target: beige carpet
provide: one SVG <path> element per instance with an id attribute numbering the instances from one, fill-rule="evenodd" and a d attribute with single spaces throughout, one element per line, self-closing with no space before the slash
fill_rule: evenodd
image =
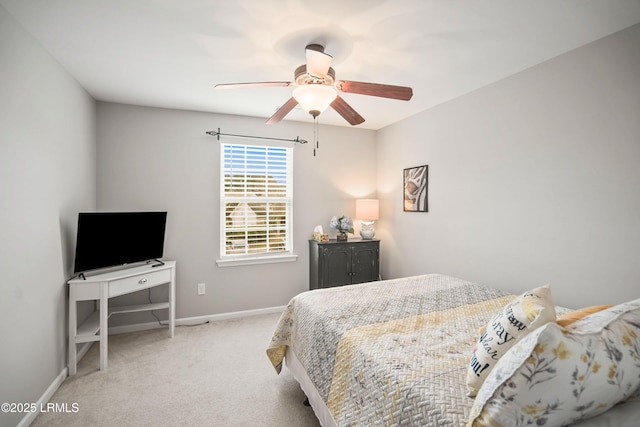
<path id="1" fill-rule="evenodd" d="M 162 329 L 109 336 L 108 370 L 100 372 L 98 345 L 94 344 L 78 366 L 78 374 L 66 380 L 49 402 L 66 405 L 70 411 L 77 406 L 78 412 L 60 413 L 53 412 L 41 413 L 32 426 L 308 426 L 319 426 L 311 408 L 303 405 L 305 398 L 297 383 L 286 369 L 278 376 L 264 353 L 280 315 L 273 314 L 221 321 L 192 327 L 176 327 L 174 339 L 167 338 L 167 329 Z"/>

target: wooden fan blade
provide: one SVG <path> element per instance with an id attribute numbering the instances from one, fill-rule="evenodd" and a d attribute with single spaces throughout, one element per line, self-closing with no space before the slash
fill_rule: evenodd
<path id="1" fill-rule="evenodd" d="M 411 99 L 413 94 L 412 88 L 408 87 L 382 84 L 340 80 L 336 84 L 336 88 L 342 92 L 351 93 L 388 98 L 407 101 Z"/>
<path id="2" fill-rule="evenodd" d="M 320 78 L 325 78 L 332 62 L 332 56 L 325 53 L 323 46 L 316 44 L 312 44 L 307 46 L 305 51 L 306 55 L 306 70 L 308 74 Z"/>
<path id="3" fill-rule="evenodd" d="M 235 89 L 240 88 L 263 87 L 286 87 L 290 86 L 293 82 L 251 82 L 247 83 L 241 83 L 219 84 L 215 85 L 215 89 Z"/>
<path id="4" fill-rule="evenodd" d="M 346 121 L 352 125 L 357 125 L 362 123 L 366 120 L 361 116 L 347 103 L 341 97 L 337 96 L 333 102 L 330 105 L 335 111 L 343 117 Z"/>
<path id="5" fill-rule="evenodd" d="M 273 124 L 277 123 L 283 119 L 292 109 L 298 105 L 298 102 L 292 97 L 280 107 L 266 122 L 266 124 Z"/>

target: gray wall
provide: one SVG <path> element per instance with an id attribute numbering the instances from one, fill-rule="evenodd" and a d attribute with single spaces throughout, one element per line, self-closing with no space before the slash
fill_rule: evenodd
<path id="1" fill-rule="evenodd" d="M 314 158 L 312 142 L 294 148 L 294 248 L 299 257 L 296 262 L 235 267 L 218 267 L 215 262 L 219 255 L 219 141 L 204 132 L 220 128 L 223 133 L 313 140 L 313 123 L 282 122 L 276 125 L 264 125 L 264 119 L 121 105 L 99 102 L 97 110 L 98 129 L 97 138 L 98 173 L 97 178 L 97 206 L 99 210 L 167 210 L 168 218 L 164 258 L 177 260 L 176 314 L 178 319 L 285 305 L 293 295 L 308 289 L 308 241 L 316 224 L 328 229 L 331 216 L 340 214 L 355 215 L 355 197 L 375 196 L 376 174 L 375 132 L 347 127 L 319 127 L 320 150 Z M 144 314 L 113 316 L 111 325 L 123 323 L 153 321 L 152 317 Z M 197 285 L 200 281 L 207 284 L 207 293 L 203 296 L 197 296 Z M 122 297 L 128 303 L 134 303 L 132 297 Z M 227 141 L 237 142 L 242 140 L 227 137 Z"/>
<path id="2" fill-rule="evenodd" d="M 66 280 L 71 276 L 77 211 L 94 209 L 95 205 L 95 102 L 0 5 L 0 135 L 0 270 L 2 277 L 0 284 L 0 402 L 36 402 L 66 366 Z M 25 414 L 0 414 L 0 425 L 15 425 Z"/>
<path id="3" fill-rule="evenodd" d="M 620 302 L 640 295 L 640 24 L 386 128 L 378 132 L 378 189 L 383 219 L 379 225 L 383 253 L 382 266 L 390 277 L 434 272 L 444 273 L 518 292 L 549 282 L 556 302 L 569 306 Z M 402 213 L 402 168 L 430 164 L 429 213 Z"/>

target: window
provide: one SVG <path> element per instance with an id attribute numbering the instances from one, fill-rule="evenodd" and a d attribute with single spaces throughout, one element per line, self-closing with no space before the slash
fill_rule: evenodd
<path id="1" fill-rule="evenodd" d="M 231 144 L 221 143 L 221 217 L 221 261 L 228 260 L 264 258 L 274 258 L 292 254 L 292 146 Z"/>

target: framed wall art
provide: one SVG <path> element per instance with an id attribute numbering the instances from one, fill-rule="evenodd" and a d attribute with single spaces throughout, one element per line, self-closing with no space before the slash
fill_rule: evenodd
<path id="1" fill-rule="evenodd" d="M 404 169 L 403 178 L 403 186 L 404 190 L 403 203 L 403 211 L 408 212 L 428 212 L 428 165 L 423 165 Z"/>

